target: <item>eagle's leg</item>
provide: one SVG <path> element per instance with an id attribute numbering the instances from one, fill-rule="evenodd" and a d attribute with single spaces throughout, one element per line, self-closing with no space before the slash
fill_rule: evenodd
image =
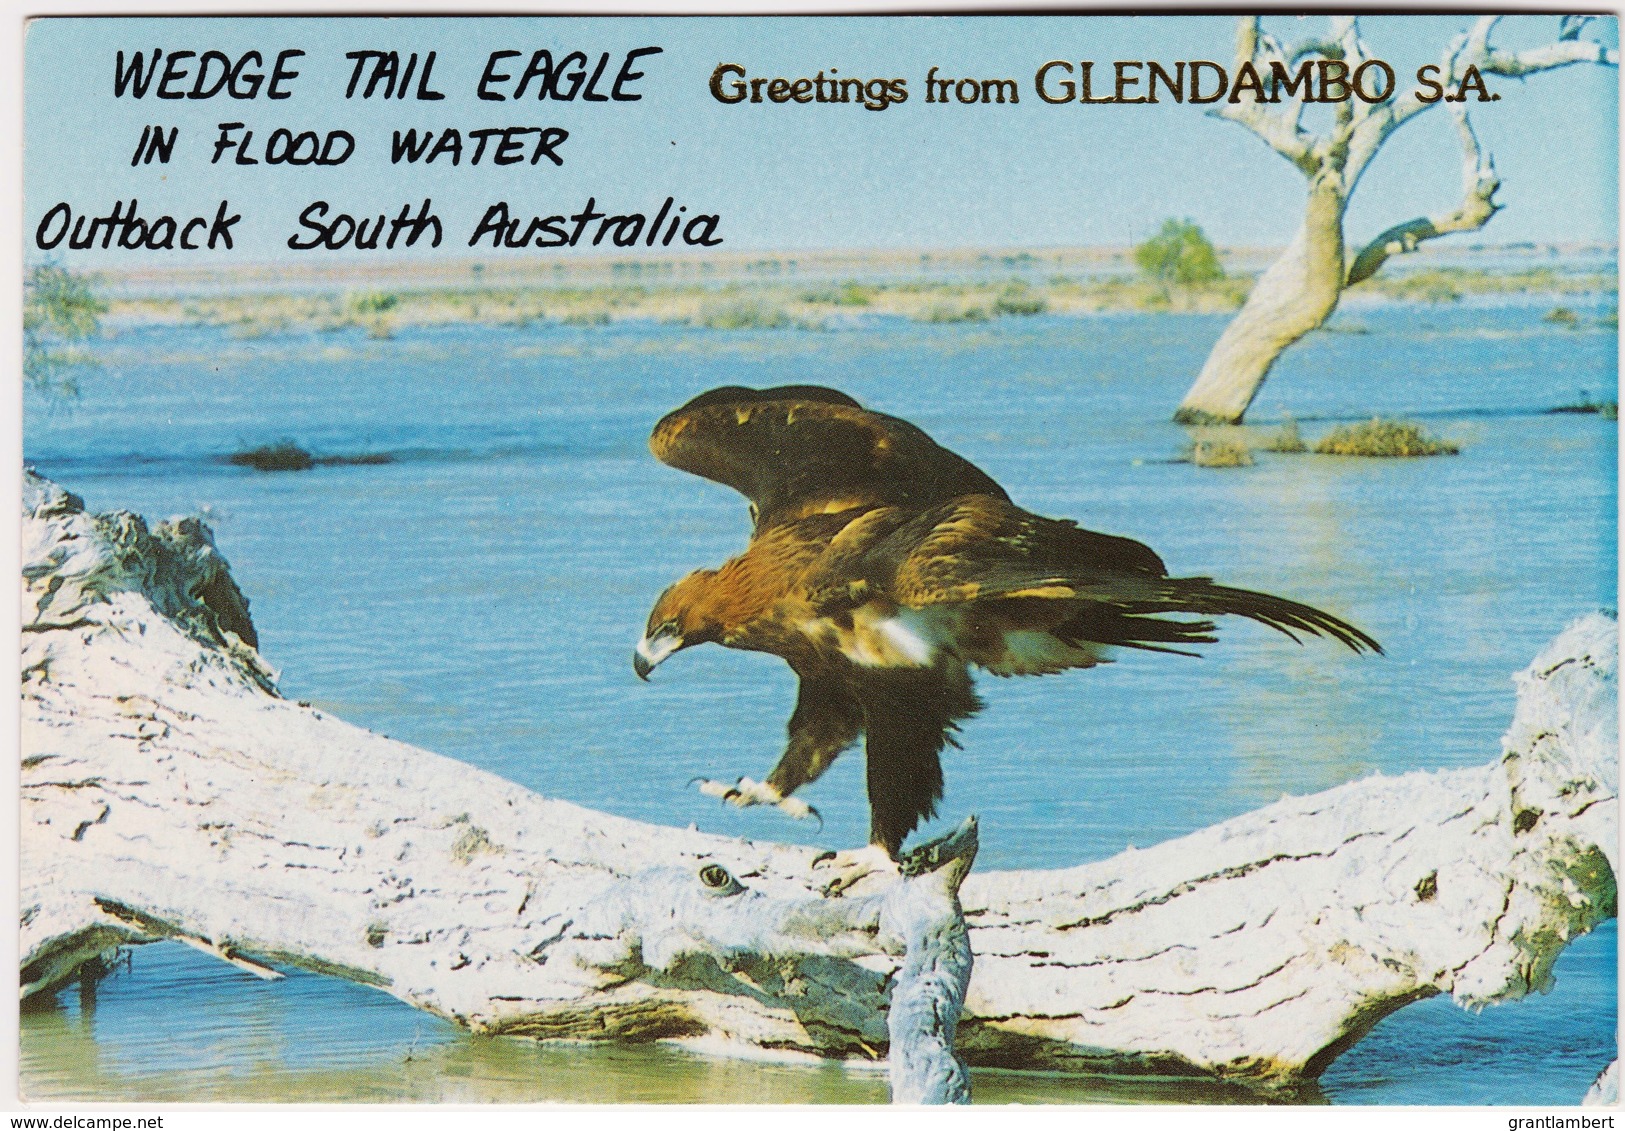
<path id="1" fill-rule="evenodd" d="M 840 894 L 868 875 L 883 871 L 896 875 L 903 842 L 922 820 L 931 819 L 944 788 L 940 756 L 959 720 L 970 717 L 981 707 L 966 667 L 952 660 L 926 668 L 879 669 L 866 672 L 853 686 L 865 709 L 867 791 L 870 805 L 870 843 L 866 848 L 819 858 L 838 873 L 824 888 L 825 894 Z"/>
<path id="2" fill-rule="evenodd" d="M 839 677 L 817 672 L 802 672 L 797 705 L 788 726 L 789 742 L 783 755 L 763 783 L 740 777 L 736 783 L 699 779 L 700 791 L 740 807 L 769 804 L 798 819 L 813 818 L 821 820 L 816 809 L 792 795 L 797 789 L 817 779 L 843 750 L 855 742 L 862 729 L 862 709 Z"/>

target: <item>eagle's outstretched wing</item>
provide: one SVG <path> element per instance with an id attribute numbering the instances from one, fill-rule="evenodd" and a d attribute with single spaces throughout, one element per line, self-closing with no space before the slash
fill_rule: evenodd
<path id="1" fill-rule="evenodd" d="M 1055 602 L 1069 611 L 1056 632 L 1101 644 L 1188 643 L 1210 640 L 1211 624 L 1154 620 L 1158 614 L 1240 615 L 1292 635 L 1299 632 L 1330 637 L 1357 651 L 1383 651 L 1370 635 L 1335 616 L 1299 602 L 1247 590 L 1218 585 L 1208 578 L 1172 578 L 1153 550 L 1133 540 L 1083 530 L 1071 522 L 1040 517 L 997 499 L 975 497 L 955 500 L 920 514 L 865 550 L 869 582 L 901 604 L 914 607 L 976 601 L 1025 599 Z"/>
<path id="2" fill-rule="evenodd" d="M 814 514 L 882 506 L 922 509 L 963 495 L 988 495 L 1007 501 L 1007 494 L 991 477 L 905 421 L 864 409 L 847 395 L 819 386 L 784 386 L 759 390 L 728 386 L 702 394 L 660 420 L 651 436 L 650 447 L 661 462 L 737 489 L 751 501 L 758 529 Z"/>

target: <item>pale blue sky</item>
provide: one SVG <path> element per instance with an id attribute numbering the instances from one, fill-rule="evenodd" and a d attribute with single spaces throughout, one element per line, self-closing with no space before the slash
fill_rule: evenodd
<path id="1" fill-rule="evenodd" d="M 1047 60 L 1210 59 L 1229 65 L 1235 19 L 1224 16 L 1141 17 L 535 18 L 40 20 L 29 26 L 26 48 L 25 238 L 29 259 L 39 218 L 59 200 L 90 216 L 135 196 L 144 215 L 212 213 L 223 198 L 239 213 L 237 261 L 315 256 L 286 249 L 303 207 L 322 198 L 340 210 L 375 216 L 431 197 L 447 229 L 441 254 L 472 255 L 466 241 L 487 204 L 506 199 L 518 215 L 573 213 L 592 195 L 606 212 L 654 211 L 669 193 L 693 212 L 719 213 L 725 250 L 867 247 L 1122 245 L 1142 238 L 1166 216 L 1192 216 L 1221 244 L 1282 244 L 1290 235 L 1302 197 L 1303 177 L 1246 131 L 1188 106 L 1047 106 L 1033 94 L 1033 73 Z M 1613 241 L 1617 235 L 1617 71 L 1578 65 L 1523 81 L 1490 79 L 1501 101 L 1474 109 L 1474 121 L 1502 176 L 1504 209 L 1480 238 L 1487 241 Z M 287 101 L 164 101 L 113 97 L 114 52 L 152 49 L 306 51 Z M 1350 240 L 1452 204 L 1460 195 L 1459 146 L 1441 106 L 1400 131 L 1371 168 L 1349 213 Z M 656 45 L 665 53 L 642 61 L 641 102 L 480 102 L 473 89 L 491 50 L 613 52 Z M 562 126 L 564 166 L 392 166 L 389 134 L 399 127 Z M 877 113 L 852 105 L 719 105 L 706 88 L 714 66 L 737 61 L 753 75 L 797 77 L 835 68 L 845 77 L 906 77 L 910 100 Z M 243 121 L 261 143 L 275 127 L 351 131 L 357 154 L 337 169 L 208 164 L 220 121 Z M 347 49 L 437 50 L 435 83 L 443 102 L 344 100 Z M 1368 17 L 1363 23 L 1370 48 L 1399 72 L 1402 90 L 1470 16 Z M 1015 77 L 1023 92 L 1020 106 L 933 106 L 923 102 L 924 73 L 934 64 L 943 76 Z M 48 255 L 69 266 L 203 265 L 228 260 L 221 253 L 71 251 L 63 245 Z M 174 161 L 132 168 L 129 158 L 145 123 L 181 127 Z M 1556 15 L 1505 19 L 1496 41 L 1512 48 L 1553 37 Z M 1325 20 L 1272 17 L 1268 25 L 1285 38 L 1324 28 Z M 1618 41 L 1611 18 L 1594 24 L 1587 34 Z M 557 250 L 495 253 L 557 257 Z"/>

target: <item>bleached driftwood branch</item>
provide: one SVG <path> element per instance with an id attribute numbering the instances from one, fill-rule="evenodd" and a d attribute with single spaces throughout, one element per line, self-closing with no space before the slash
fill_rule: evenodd
<path id="1" fill-rule="evenodd" d="M 49 991 L 110 945 L 174 937 L 268 975 L 288 963 L 368 983 L 475 1030 L 562 1039 L 677 1040 L 704 1048 L 866 1060 L 883 1056 L 891 1029 L 916 1039 L 931 1016 L 946 1017 L 921 1045 L 920 1098 L 954 1098 L 963 1074 L 945 1048 L 961 994 L 958 1049 L 969 1063 L 1058 1070 L 1205 1074 L 1268 1089 L 1305 1084 L 1381 1017 L 1409 1001 L 1443 992 L 1471 1005 L 1512 999 L 1547 985 L 1553 960 L 1569 939 L 1614 913 L 1616 624 L 1600 614 L 1574 624 L 1520 678 L 1518 713 L 1500 759 L 1477 769 L 1366 780 L 1274 805 L 1157 847 L 1070 870 L 973 875 L 953 902 L 969 858 L 952 846 L 918 879 L 837 900 L 820 897 L 809 848 L 749 842 L 633 822 L 539 796 L 479 770 L 366 732 L 274 694 L 271 674 L 253 649 L 246 607 L 200 523 L 147 527 L 129 515 L 91 516 L 55 486 L 30 477 L 24 505 L 22 929 L 23 993 Z"/>

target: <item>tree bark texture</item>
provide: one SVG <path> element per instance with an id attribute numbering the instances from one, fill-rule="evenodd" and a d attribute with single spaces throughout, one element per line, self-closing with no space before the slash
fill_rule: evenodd
<path id="1" fill-rule="evenodd" d="M 1192 425 L 1240 423 L 1277 359 L 1288 347 L 1324 323 L 1337 306 L 1343 287 L 1343 216 L 1346 203 L 1337 177 L 1318 177 L 1312 182 L 1302 224 L 1289 246 L 1258 280 L 1237 316 L 1226 326 L 1174 417 L 1177 423 Z"/>

